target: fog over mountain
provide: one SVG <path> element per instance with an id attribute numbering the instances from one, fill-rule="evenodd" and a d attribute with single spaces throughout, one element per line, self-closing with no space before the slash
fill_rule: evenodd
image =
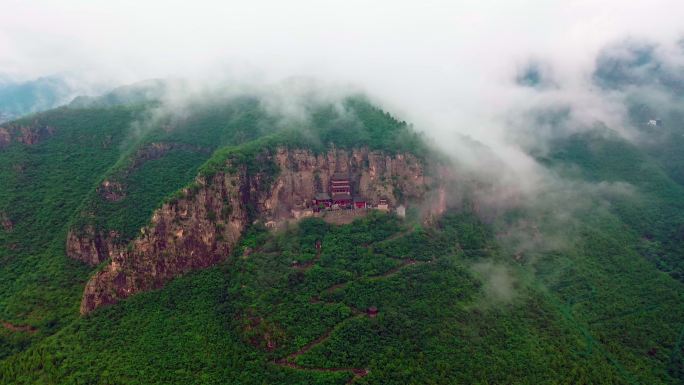
<path id="1" fill-rule="evenodd" d="M 416 4 L 389 2 L 333 2 L 297 1 L 285 3 L 258 1 L 242 4 L 215 2 L 104 2 L 68 1 L 57 3 L 7 0 L 0 21 L 0 73 L 12 79 L 31 79 L 63 72 L 77 74 L 81 81 L 122 85 L 153 78 L 180 77 L 213 84 L 255 84 L 275 82 L 292 77 L 309 77 L 334 85 L 359 87 L 393 112 L 429 133 L 448 149 L 457 146 L 457 134 L 464 134 L 496 148 L 497 153 L 522 169 L 531 166 L 509 145 L 512 127 L 530 124 L 525 119 L 530 110 L 566 108 L 575 126 L 591 125 L 598 121 L 619 130 L 625 116 L 620 94 L 607 78 L 597 85 L 596 66 L 605 64 L 606 49 L 628 42 L 648 48 L 648 54 L 675 71 L 682 66 L 681 23 L 682 6 L 679 1 L 596 2 L 494 1 L 438 1 Z M 623 58 L 632 54 L 624 46 L 610 53 Z M 635 77 L 629 78 L 635 87 L 643 85 Z"/>
<path id="2" fill-rule="evenodd" d="M 311 100 L 335 101 L 350 93 L 365 93 L 377 104 L 426 133 L 431 142 L 455 159 L 458 174 L 485 182 L 488 187 L 476 194 L 491 214 L 527 202 L 538 207 L 552 207 L 565 200 L 568 190 L 583 190 L 574 200 L 610 190 L 610 186 L 595 187 L 570 183 L 538 161 L 555 139 L 603 126 L 636 143 L 651 140 L 637 129 L 646 120 L 671 114 L 683 88 L 684 51 L 681 22 L 684 6 L 678 1 L 597 2 L 494 1 L 430 2 L 419 4 L 388 2 L 252 2 L 242 4 L 126 1 L 113 3 L 78 1 L 30 3 L 9 0 L 0 19 L 0 71 L 6 79 L 25 81 L 57 73 L 70 73 L 70 80 L 48 103 L 39 95 L 25 113 L 68 103 L 77 93 L 96 96 L 100 90 L 137 83 L 143 88 L 122 87 L 104 99 L 109 103 L 129 102 L 137 98 L 162 97 L 163 105 L 130 129 L 139 136 L 162 115 L 185 115 L 191 102 L 244 94 L 259 95 L 274 114 L 285 120 L 306 121 Z M 651 117 L 634 119 L 634 104 L 649 106 Z M 90 98 L 78 98 L 71 106 L 88 105 Z"/>
<path id="3" fill-rule="evenodd" d="M 58 73 L 70 73 L 69 81 L 59 80 L 63 87 L 48 97 L 37 95 L 21 112 L 26 113 L 65 104 L 78 93 L 95 96 L 105 88 L 133 84 L 144 85 L 119 88 L 105 99 L 107 103 L 121 103 L 148 97 L 162 98 L 164 104 L 131 129 L 139 136 L 161 115 L 186 113 L 188 102 L 244 94 L 260 95 L 275 115 L 287 120 L 306 121 L 311 100 L 339 100 L 348 93 L 365 93 L 377 104 L 426 133 L 431 142 L 455 159 L 458 174 L 484 181 L 489 187 L 475 195 L 494 213 L 528 201 L 539 207 L 552 207 L 565 198 L 565 192 L 579 189 L 583 198 L 612 187 L 577 186 L 538 162 L 555 139 L 603 126 L 636 143 L 651 140 L 637 128 L 648 120 L 675 112 L 683 87 L 684 49 L 681 22 L 684 6 L 678 1 L 597 2 L 494 1 L 438 1 L 416 4 L 389 2 L 252 2 L 234 5 L 221 2 L 98 2 L 76 1 L 31 3 L 8 0 L 0 17 L 0 72 L 7 81 L 28 81 Z M 633 105 L 647 106 L 649 113 L 635 119 Z M 76 99 L 72 106 L 90 105 L 89 97 Z"/>
<path id="4" fill-rule="evenodd" d="M 684 5 L 681 0 L 475 1 L 171 1 L 0 0 L 0 384 L 71 383 L 115 384 L 260 383 L 307 384 L 465 383 L 680 384 L 684 378 Z"/>

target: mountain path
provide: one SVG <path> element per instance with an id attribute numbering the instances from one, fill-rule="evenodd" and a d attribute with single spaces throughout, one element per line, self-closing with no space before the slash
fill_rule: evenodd
<path id="1" fill-rule="evenodd" d="M 347 372 L 353 375 L 345 384 L 351 384 L 368 375 L 370 371 L 366 368 L 341 367 L 337 368 L 321 367 L 308 367 L 300 365 L 295 362 L 298 357 L 308 352 L 317 346 L 328 340 L 334 332 L 343 324 L 352 319 L 364 316 L 365 312 L 348 305 L 351 310 L 351 315 L 340 321 L 316 339 L 308 343 L 298 350 L 290 354 L 283 358 L 274 360 L 273 363 L 280 366 L 294 369 L 319 372 Z M 400 264 L 381 274 L 367 278 L 371 280 L 377 280 L 387 278 L 399 273 L 404 267 L 424 263 L 430 263 L 433 261 L 420 261 L 409 258 L 403 259 Z M 358 280 L 359 278 L 332 285 L 320 292 L 329 294 L 341 289 Z M 315 258 L 311 261 L 304 265 L 294 266 L 295 269 L 302 270 L 307 270 L 320 260 L 321 249 L 319 249 Z M 310 302 L 316 304 L 320 303 L 333 304 L 337 302 L 323 302 L 320 298 L 320 294 L 311 297 Z M 389 237 L 384 241 L 398 238 L 407 234 L 409 232 L 402 232 Z"/>
<path id="2" fill-rule="evenodd" d="M 38 332 L 38 331 L 39 330 L 32 326 L 28 325 L 19 325 L 13 324 L 9 322 L 0 320 L 0 324 L 6 329 L 13 332 L 25 332 L 30 334 L 34 334 Z"/>

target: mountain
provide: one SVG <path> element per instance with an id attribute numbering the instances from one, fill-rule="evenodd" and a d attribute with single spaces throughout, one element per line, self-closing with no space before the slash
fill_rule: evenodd
<path id="1" fill-rule="evenodd" d="M 6 79 L 0 78 L 0 123 L 18 118 L 24 115 L 51 109 L 70 102 L 77 92 L 69 79 L 61 76 L 49 76 L 27 81 L 13 81 Z"/>
<path id="2" fill-rule="evenodd" d="M 161 80 L 124 88 L 0 125 L 0 383 L 15 384 L 264 384 L 548 383 L 677 384 L 684 381 L 684 184 L 674 163 L 683 153 L 665 139 L 636 144 L 604 126 L 556 138 L 535 158 L 560 182 L 540 196 L 518 197 L 516 206 L 487 207 L 501 190 L 455 164 L 409 126 L 357 94 L 334 101 L 309 100 L 303 108 L 307 119 L 284 118 L 261 94 L 188 99 L 183 105 L 169 104 L 161 98 L 170 88 Z M 355 197 L 372 209 L 327 210 L 328 198 L 347 203 Z M 676 135 L 678 124 L 674 114 L 665 135 Z"/>

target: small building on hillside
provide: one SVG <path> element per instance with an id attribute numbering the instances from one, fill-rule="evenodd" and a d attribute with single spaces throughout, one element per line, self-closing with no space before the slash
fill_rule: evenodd
<path id="1" fill-rule="evenodd" d="M 329 193 L 321 192 L 317 193 L 312 200 L 314 211 L 318 211 L 331 209 L 333 210 L 344 209 L 364 209 L 369 207 L 368 201 L 363 197 L 358 195 L 354 196 L 352 194 L 353 192 L 351 180 L 348 174 L 339 172 L 335 172 L 330 179 L 328 189 Z"/>
<path id="2" fill-rule="evenodd" d="M 396 213 L 398 217 L 403 218 L 405 218 L 406 214 L 406 207 L 403 205 L 399 205 L 396 209 Z"/>
<path id="3" fill-rule="evenodd" d="M 352 204 L 352 198 L 350 194 L 346 193 L 340 193 L 338 194 L 334 194 L 332 197 L 332 201 L 333 205 L 337 205 L 342 208 L 345 208 Z"/>
<path id="4" fill-rule="evenodd" d="M 367 308 L 367 313 L 370 318 L 376 318 L 379 312 L 378 308 L 374 306 L 370 306 L 372 307 Z"/>
<path id="5" fill-rule="evenodd" d="M 335 194 L 342 193 L 351 194 L 351 185 L 350 181 L 349 176 L 343 173 L 334 173 L 331 178 L 330 183 L 330 190 L 333 195 Z"/>
<path id="6" fill-rule="evenodd" d="M 649 126 L 658 127 L 662 126 L 662 120 L 660 119 L 650 119 L 647 124 Z"/>
<path id="7" fill-rule="evenodd" d="M 385 198 L 380 198 L 377 205 L 377 209 L 383 211 L 389 211 L 389 204 L 387 199 Z"/>
<path id="8" fill-rule="evenodd" d="M 324 192 L 320 192 L 322 193 L 317 193 L 312 201 L 315 210 L 322 208 L 329 208 L 333 205 L 332 200 L 329 194 Z"/>

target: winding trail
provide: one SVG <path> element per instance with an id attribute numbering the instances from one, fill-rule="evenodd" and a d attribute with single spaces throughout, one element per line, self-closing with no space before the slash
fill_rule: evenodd
<path id="1" fill-rule="evenodd" d="M 34 334 L 38 332 L 38 331 L 39 330 L 32 326 L 28 325 L 19 325 L 13 324 L 9 322 L 0 320 L 0 324 L 6 329 L 13 332 L 25 332 L 30 334 Z"/>
<path id="2" fill-rule="evenodd" d="M 413 229 L 409 229 L 411 228 L 401 231 L 390 236 L 376 243 L 380 243 L 392 241 L 399 238 L 403 237 L 413 232 Z"/>
<path id="3" fill-rule="evenodd" d="M 326 367 L 308 367 L 300 365 L 295 362 L 298 357 L 308 352 L 315 347 L 323 343 L 331 337 L 331 335 L 345 323 L 352 319 L 366 316 L 366 313 L 351 306 L 347 305 L 351 310 L 351 315 L 340 321 L 322 335 L 308 343 L 298 350 L 282 358 L 274 360 L 273 363 L 282 367 L 288 367 L 293 369 L 318 372 L 346 372 L 353 375 L 345 384 L 352 384 L 370 373 L 369 369 L 365 368 L 343 367 L 332 368 Z M 368 277 L 371 280 L 377 280 L 387 278 L 400 272 L 404 267 L 414 265 L 421 263 L 429 263 L 433 261 L 418 261 L 414 259 L 404 259 L 399 265 L 379 275 Z M 341 289 L 358 280 L 357 279 L 335 284 L 321 291 L 319 295 L 315 295 L 310 298 L 310 303 L 318 304 L 321 303 L 331 304 L 337 302 L 324 302 L 320 299 L 320 294 L 325 293 L 329 294 Z M 320 260 L 321 249 L 319 249 L 315 258 L 307 263 L 293 267 L 296 269 L 301 270 L 307 270 Z M 404 232 L 387 239 L 394 239 L 406 234 L 406 232 Z"/>
<path id="4" fill-rule="evenodd" d="M 422 263 L 429 263 L 432 261 L 417 261 L 419 260 L 408 258 L 410 259 L 405 259 L 397 266 L 389 270 L 382 274 L 374 276 L 368 277 L 368 279 L 373 280 L 383 279 L 396 274 L 405 267 Z"/>
<path id="5" fill-rule="evenodd" d="M 369 371 L 365 369 L 351 368 L 314 368 L 306 367 L 296 364 L 292 362 L 283 362 L 277 361 L 276 363 L 280 365 L 295 369 L 311 371 L 320 372 L 349 372 L 353 374 L 352 378 L 345 383 L 347 384 L 351 384 L 363 377 L 369 374 Z"/>
<path id="6" fill-rule="evenodd" d="M 332 333 L 344 323 L 354 318 L 358 318 L 364 315 L 356 309 L 352 309 L 352 315 L 344 319 L 331 328 L 322 335 L 305 345 L 300 349 L 283 358 L 273 361 L 273 363 L 277 365 L 294 369 L 319 372 L 347 372 L 353 375 L 346 383 L 348 385 L 369 374 L 369 370 L 365 368 L 354 368 L 340 367 L 336 368 L 322 367 L 307 367 L 300 365 L 295 362 L 298 356 L 306 353 L 318 345 L 324 342 L 331 337 Z"/>

